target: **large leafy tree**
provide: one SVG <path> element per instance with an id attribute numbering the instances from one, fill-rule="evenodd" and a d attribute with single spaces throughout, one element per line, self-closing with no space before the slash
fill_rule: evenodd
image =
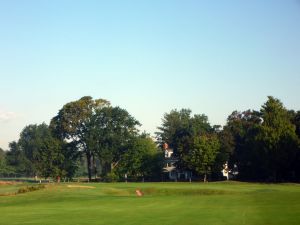
<path id="1" fill-rule="evenodd" d="M 50 126 L 56 135 L 56 136 L 69 143 L 71 143 L 75 151 L 85 154 L 87 161 L 87 167 L 89 179 L 91 179 L 92 175 L 93 164 L 92 160 L 95 155 L 94 148 L 90 143 L 89 139 L 91 135 L 90 133 L 91 123 L 91 119 L 93 115 L 95 115 L 96 111 L 100 109 L 109 105 L 110 103 L 103 99 L 93 99 L 89 96 L 86 96 L 76 101 L 70 102 L 64 105 L 62 109 L 59 110 L 58 115 L 54 117 L 51 121 Z"/>
<path id="2" fill-rule="evenodd" d="M 217 135 L 213 134 L 201 134 L 203 135 L 196 136 L 191 138 L 189 145 L 189 150 L 188 154 L 183 156 L 185 161 L 188 165 L 189 169 L 194 171 L 200 175 L 203 175 L 204 179 L 204 183 L 207 179 L 207 175 L 212 173 L 212 166 L 214 165 L 216 157 L 220 149 L 220 143 L 218 138 Z"/>
<path id="3" fill-rule="evenodd" d="M 5 157 L 5 153 L 3 149 L 1 147 L 0 149 L 0 175 L 4 175 L 8 173 L 7 165 L 6 162 Z"/>
<path id="4" fill-rule="evenodd" d="M 101 161 L 102 172 L 104 175 L 112 171 L 118 164 L 123 153 L 127 151 L 130 140 L 136 135 L 138 131 L 136 127 L 139 123 L 136 119 L 131 116 L 127 111 L 118 107 L 111 107 L 108 101 L 101 99 L 94 100 L 88 96 L 73 102 L 67 103 L 59 112 L 57 116 L 52 119 L 50 125 L 55 134 L 62 139 L 69 143 L 69 146 L 72 146 L 74 151 L 85 154 L 87 163 L 88 176 L 91 180 L 93 169 L 95 174 L 97 174 L 96 162 L 97 158 Z"/>
<path id="5" fill-rule="evenodd" d="M 169 113 L 164 114 L 164 116 L 162 120 L 162 125 L 158 128 L 159 132 L 156 132 L 158 140 L 161 145 L 165 143 L 168 143 L 171 148 L 177 149 L 178 141 L 179 138 L 183 136 L 189 136 L 191 132 L 190 128 L 191 110 L 187 109 L 181 109 L 180 111 L 176 110 L 173 110 Z"/>
<path id="6" fill-rule="evenodd" d="M 229 160 L 233 153 L 234 149 L 234 144 L 235 144 L 233 135 L 227 130 L 220 130 L 220 128 L 216 128 L 218 129 L 214 129 L 214 134 L 217 135 L 218 139 L 220 143 L 220 148 L 218 153 L 216 157 L 214 165 L 212 167 L 212 177 L 216 179 L 220 179 L 222 176 L 222 174 L 220 172 L 223 168 L 224 163 L 229 161 Z"/>
<path id="7" fill-rule="evenodd" d="M 126 174 L 131 177 L 136 178 L 140 177 L 147 178 L 154 178 L 160 175 L 162 170 L 163 164 L 163 155 L 159 152 L 155 143 L 148 135 L 144 134 L 135 138 L 134 138 L 130 144 L 128 151 L 124 153 L 121 159 L 120 164 L 118 170 L 121 174 Z"/>
<path id="8" fill-rule="evenodd" d="M 181 109 L 180 111 L 176 110 L 172 110 L 170 113 L 166 113 L 162 121 L 162 126 L 158 127 L 157 137 L 160 144 L 167 143 L 174 151 L 174 155 L 178 158 L 177 167 L 183 169 L 189 168 L 188 162 L 185 160 L 185 156 L 189 154 L 189 140 L 194 137 L 207 133 L 212 132 L 213 130 L 209 123 L 206 115 L 200 114 L 192 115 L 191 110 L 187 109 Z"/>
<path id="9" fill-rule="evenodd" d="M 177 151 L 178 145 L 182 138 L 200 134 L 200 133 L 209 131 L 212 129 L 209 123 L 206 115 L 202 114 L 197 114 L 193 116 L 191 109 L 182 109 L 180 110 L 171 110 L 171 112 L 165 114 L 162 120 L 162 125 L 158 128 L 159 132 L 156 132 L 158 140 L 161 144 L 168 143 L 170 147 Z"/>
<path id="10" fill-rule="evenodd" d="M 5 153 L 3 149 L 1 147 L 0 150 L 0 169 L 3 164 L 4 166 L 5 157 Z"/>
<path id="11" fill-rule="evenodd" d="M 14 173 L 15 175 L 20 176 L 28 176 L 32 174 L 32 170 L 31 169 L 32 167 L 30 162 L 26 157 L 24 151 L 22 151 L 20 145 L 15 141 L 9 143 L 9 149 L 6 154 L 6 161 L 7 165 L 14 169 Z"/>
<path id="12" fill-rule="evenodd" d="M 91 146 L 92 151 L 97 155 L 100 161 L 102 168 L 102 174 L 105 175 L 115 169 L 118 165 L 121 160 L 124 153 L 127 152 L 133 139 L 137 136 L 138 131 L 137 127 L 141 124 L 125 110 L 119 107 L 114 107 L 108 106 L 96 110 L 95 114 L 91 117 L 90 128 L 87 134 L 85 139 L 88 146 Z"/>
<path id="13" fill-rule="evenodd" d="M 293 110 L 291 110 L 287 113 L 289 113 L 290 119 L 292 123 L 292 125 L 293 123 L 296 129 L 295 131 L 298 137 L 300 138 L 300 111 L 297 111 L 297 112 Z"/>
<path id="14" fill-rule="evenodd" d="M 51 131 L 45 123 L 38 125 L 29 125 L 24 128 L 20 135 L 20 138 L 18 144 L 20 149 L 24 154 L 27 160 L 27 166 L 30 165 L 30 170 L 33 175 L 37 175 L 42 176 L 46 178 L 51 177 L 64 176 L 66 172 L 62 169 L 63 165 L 64 156 L 62 153 L 62 144 L 60 140 L 53 137 Z M 30 162 L 28 165 L 28 161 Z"/>
<path id="15" fill-rule="evenodd" d="M 289 111 L 290 116 L 291 120 L 291 121 L 294 125 L 296 129 L 295 131 L 298 137 L 298 140 L 300 140 L 300 111 L 294 112 L 296 111 L 293 110 Z M 296 181 L 300 182 L 300 145 L 299 143 L 297 154 L 295 161 L 296 162 L 293 167 L 295 171 L 296 175 Z"/>
<path id="16" fill-rule="evenodd" d="M 65 172 L 65 176 L 68 178 L 73 178 L 75 175 L 77 171 L 80 166 L 80 154 L 78 151 L 74 151 L 74 149 L 76 149 L 73 145 L 73 143 L 62 142 L 62 148 L 63 160 L 61 169 Z M 84 167 L 85 169 L 85 165 L 84 163 Z"/>
<path id="17" fill-rule="evenodd" d="M 299 173 L 299 139 L 296 133 L 296 114 L 287 111 L 281 102 L 276 98 L 269 96 L 267 101 L 261 108 L 260 112 L 247 110 L 243 112 L 233 112 L 229 117 L 226 125 L 221 133 L 225 133 L 229 134 L 228 138 L 221 140 L 221 149 L 225 147 L 233 150 L 229 157 L 229 162 L 238 164 L 240 179 L 266 181 L 290 181 L 295 180 Z"/>
<path id="18" fill-rule="evenodd" d="M 221 144 L 220 155 L 218 156 L 229 162 L 231 168 L 233 164 L 237 164 L 239 169 L 241 179 L 250 179 L 257 178 L 262 175 L 261 168 L 263 159 L 266 157 L 258 153 L 255 138 L 258 132 L 258 128 L 261 124 L 262 120 L 260 114 L 261 113 L 257 111 L 248 110 L 241 112 L 235 111 L 230 115 L 228 116 L 227 123 L 223 128 L 219 135 L 220 140 Z M 218 165 L 219 169 L 220 171 L 220 165 Z M 258 158 L 255 161 L 254 158 Z"/>
<path id="19" fill-rule="evenodd" d="M 296 127 L 291 123 L 290 116 L 288 112 L 283 105 L 279 100 L 273 97 L 269 96 L 267 102 L 263 105 L 261 109 L 261 113 L 263 121 L 258 134 L 257 140 L 261 153 L 266 155 L 267 159 L 265 162 L 266 174 L 266 178 L 275 181 L 289 180 L 294 178 L 296 174 L 295 168 L 298 163 L 297 160 L 299 153 L 299 141 L 298 137 L 296 133 Z"/>

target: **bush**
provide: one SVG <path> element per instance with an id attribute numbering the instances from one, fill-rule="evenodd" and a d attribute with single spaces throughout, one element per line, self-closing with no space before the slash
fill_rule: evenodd
<path id="1" fill-rule="evenodd" d="M 21 187 L 17 192 L 17 194 L 25 193 L 34 191 L 42 189 L 46 188 L 45 187 L 45 185 L 37 185 L 35 186 L 31 186 Z"/>
<path id="2" fill-rule="evenodd" d="M 119 179 L 118 173 L 117 175 L 116 172 L 113 171 L 109 173 L 104 177 L 104 180 L 107 182 L 117 182 Z"/>

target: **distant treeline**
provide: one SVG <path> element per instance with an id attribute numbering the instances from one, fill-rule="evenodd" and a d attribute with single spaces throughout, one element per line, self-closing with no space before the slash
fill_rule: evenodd
<path id="1" fill-rule="evenodd" d="M 164 166 L 164 155 L 162 147 L 166 143 L 174 152 L 173 156 L 176 160 L 176 169 L 192 172 L 196 177 L 214 180 L 222 179 L 221 171 L 227 161 L 230 169 L 236 164 L 239 173 L 236 179 L 240 180 L 270 182 L 300 182 L 300 111 L 287 110 L 279 100 L 270 96 L 259 111 L 249 110 L 242 112 L 234 111 L 228 118 L 225 126 L 211 125 L 208 121 L 208 117 L 202 113 L 193 115 L 190 109 L 173 110 L 163 116 L 162 123 L 157 132 L 155 141 L 146 133 L 139 132 L 140 123 L 124 109 L 112 106 L 107 100 L 99 99 L 93 99 L 88 96 L 75 101 L 65 104 L 55 117 L 51 119 L 50 125 L 43 124 L 26 126 L 21 133 L 19 141 L 10 142 L 8 151 L 0 150 L 0 176 L 7 177 L 16 176 L 54 178 L 70 178 L 86 175 L 89 179 L 96 178 L 106 181 L 115 181 L 127 179 L 136 180 L 161 180 Z"/>

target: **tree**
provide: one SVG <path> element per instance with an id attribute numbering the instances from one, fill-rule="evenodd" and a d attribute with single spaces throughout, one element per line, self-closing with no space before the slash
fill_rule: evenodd
<path id="1" fill-rule="evenodd" d="M 299 173 L 299 139 L 296 134 L 295 127 L 292 122 L 295 117 L 293 113 L 286 110 L 280 100 L 273 97 L 269 96 L 267 101 L 261 108 L 260 112 L 248 110 L 241 113 L 234 111 L 228 118 L 227 123 L 222 132 L 229 133 L 233 138 L 233 143 L 229 137 L 226 142 L 221 142 L 222 145 L 221 150 L 225 144 L 234 148 L 229 158 L 230 164 L 237 163 L 239 170 L 239 178 L 245 180 L 268 181 L 291 181 L 295 180 Z"/>
<path id="2" fill-rule="evenodd" d="M 201 115 L 197 114 L 192 117 L 190 109 L 181 109 L 180 111 L 176 110 L 171 110 L 171 112 L 165 114 L 162 120 L 162 126 L 158 128 L 159 132 L 156 132 L 158 140 L 160 144 L 168 143 L 171 148 L 177 149 L 178 142 L 182 138 L 186 136 L 191 136 L 199 134 L 202 132 L 206 132 L 212 129 L 209 123 L 206 115 L 202 114 Z"/>
<path id="3" fill-rule="evenodd" d="M 15 175 L 22 176 L 29 176 L 31 173 L 31 164 L 29 160 L 26 157 L 24 153 L 21 149 L 19 144 L 15 141 L 14 141 L 10 143 L 9 144 L 9 149 L 7 153 L 6 154 L 6 162 L 9 167 L 13 168 L 13 171 L 12 171 Z"/>
<path id="4" fill-rule="evenodd" d="M 93 165 L 92 160 L 94 155 L 93 148 L 88 141 L 90 135 L 90 129 L 91 127 L 90 122 L 93 115 L 95 115 L 96 111 L 102 108 L 110 105 L 110 103 L 103 99 L 97 99 L 93 100 L 91 96 L 85 96 L 78 100 L 65 104 L 61 110 L 59 110 L 58 115 L 54 117 L 51 121 L 50 126 L 53 131 L 60 139 L 72 144 L 74 148 L 73 150 L 85 154 L 87 160 L 87 164 L 88 176 L 91 181 Z"/>
<path id="5" fill-rule="evenodd" d="M 299 139 L 300 137 L 300 111 L 295 112 L 294 110 L 289 110 L 291 111 L 288 111 L 290 118 L 290 119 L 292 123 L 295 127 L 296 129 L 295 131 Z"/>
<path id="6" fill-rule="evenodd" d="M 116 168 L 121 160 L 123 155 L 127 152 L 133 139 L 137 136 L 138 131 L 137 127 L 141 124 L 125 110 L 118 107 L 114 107 L 108 106 L 100 109 L 97 109 L 95 113 L 91 118 L 90 128 L 86 136 L 86 143 L 90 146 L 92 150 L 98 157 L 102 166 L 102 174 L 106 175 Z"/>
<path id="7" fill-rule="evenodd" d="M 76 149 L 73 145 L 73 143 L 62 142 L 62 146 L 61 147 L 62 151 L 63 159 L 61 166 L 61 170 L 63 170 L 65 174 L 66 177 L 71 179 L 72 178 L 74 177 L 77 171 L 80 166 L 80 154 L 78 151 L 74 151 L 74 149 Z M 85 163 L 84 166 L 83 168 L 85 168 Z"/>
<path id="8" fill-rule="evenodd" d="M 171 110 L 171 112 L 165 114 L 162 120 L 162 126 L 158 128 L 159 132 L 156 132 L 158 140 L 161 145 L 165 143 L 168 143 L 170 147 L 176 149 L 177 145 L 178 136 L 180 135 L 181 137 L 185 135 L 189 135 L 190 130 L 189 129 L 189 125 L 191 117 L 191 110 L 187 109 L 182 109 L 179 111 L 175 110 Z"/>
<path id="9" fill-rule="evenodd" d="M 0 150 L 0 175 L 3 175 L 7 173 L 7 167 L 5 159 L 5 153 L 3 149 L 1 147 Z"/>
<path id="10" fill-rule="evenodd" d="M 163 155 L 158 150 L 156 145 L 152 139 L 147 135 L 144 134 L 140 136 L 133 139 L 127 152 L 124 153 L 121 159 L 118 170 L 122 174 L 126 174 L 131 177 L 136 178 L 140 177 L 147 178 L 154 178 L 161 174 L 162 169 L 163 165 Z"/>
<path id="11" fill-rule="evenodd" d="M 212 167 L 212 177 L 216 179 L 222 179 L 223 175 L 221 173 L 225 163 L 229 161 L 233 154 L 235 145 L 234 138 L 230 131 L 226 129 L 220 130 L 220 128 L 214 130 L 214 134 L 217 135 L 218 139 L 220 143 L 220 147 L 219 151 L 216 156 L 215 162 Z"/>
<path id="12" fill-rule="evenodd" d="M 209 123 L 206 115 L 202 114 L 191 115 L 191 110 L 187 109 L 182 109 L 180 111 L 174 110 L 169 113 L 165 114 L 162 120 L 162 126 L 158 128 L 160 132 L 156 132 L 158 140 L 161 146 L 166 142 L 174 151 L 174 156 L 178 157 L 177 167 L 181 169 L 188 169 L 188 162 L 184 160 L 186 155 L 189 153 L 189 140 L 194 137 L 207 133 L 212 132 L 213 130 Z"/>
<path id="13" fill-rule="evenodd" d="M 71 146 L 75 152 L 79 152 L 85 154 L 87 161 L 88 176 L 91 181 L 92 175 L 92 171 L 94 170 L 95 175 L 98 173 L 96 165 L 97 156 L 100 161 L 105 175 L 106 174 L 116 167 L 120 160 L 121 155 L 128 149 L 128 144 L 130 139 L 138 133 L 136 127 L 140 123 L 125 110 L 118 107 L 111 107 L 108 101 L 101 99 L 94 100 L 90 97 L 84 97 L 76 101 L 68 103 L 59 111 L 58 115 L 51 120 L 50 126 L 56 135 L 67 142 Z"/>
<path id="14" fill-rule="evenodd" d="M 292 124 L 294 125 L 296 129 L 295 131 L 298 137 L 298 140 L 300 140 L 300 111 L 295 112 L 294 110 L 290 110 L 289 112 Z M 295 165 L 293 165 L 294 171 L 295 169 L 296 177 L 296 181 L 300 181 L 300 148 L 300 143 L 298 146 L 297 155 L 295 159 Z"/>
<path id="15" fill-rule="evenodd" d="M 296 177 L 296 173 L 295 168 L 298 163 L 297 160 L 299 153 L 299 139 L 296 133 L 296 127 L 291 123 L 290 116 L 288 112 L 284 107 L 282 103 L 277 99 L 269 95 L 267 102 L 262 106 L 261 111 L 263 121 L 261 127 L 260 125 L 259 133 L 257 137 L 257 141 L 261 151 L 263 154 L 267 155 L 266 166 L 266 178 L 275 181 L 290 180 Z"/>
<path id="16" fill-rule="evenodd" d="M 0 167 L 3 163 L 4 165 L 5 157 L 5 153 L 3 149 L 1 147 L 0 149 Z"/>
<path id="17" fill-rule="evenodd" d="M 189 168 L 189 169 L 194 171 L 198 173 L 199 174 L 204 176 L 204 181 L 205 183 L 207 179 L 207 175 L 211 173 L 213 164 L 215 163 L 215 160 L 220 148 L 220 144 L 218 138 L 215 134 L 205 134 L 197 136 L 196 136 L 192 138 L 190 144 L 189 148 L 189 152 L 188 154 L 184 156 L 184 160 L 186 161 Z"/>
<path id="18" fill-rule="evenodd" d="M 219 135 L 220 140 L 221 144 L 221 148 L 220 153 L 223 154 L 222 158 L 229 162 L 229 166 L 232 167 L 235 163 L 239 169 L 239 178 L 248 180 L 251 179 L 259 179 L 259 176 L 262 176 L 262 169 L 264 158 L 264 156 L 259 153 L 255 138 L 258 132 L 258 128 L 261 124 L 262 120 L 260 113 L 257 111 L 248 110 L 241 112 L 235 111 L 230 115 L 228 116 L 227 123 L 223 128 Z M 220 163 L 218 166 L 220 172 Z"/>
<path id="19" fill-rule="evenodd" d="M 62 144 L 60 140 L 53 137 L 51 131 L 45 123 L 38 125 L 29 125 L 24 128 L 20 135 L 20 138 L 18 144 L 22 152 L 24 152 L 26 159 L 30 161 L 30 169 L 33 175 L 38 175 L 42 176 L 46 178 L 51 177 L 64 176 L 66 172 L 62 169 L 63 165 L 64 156 L 61 148 Z"/>

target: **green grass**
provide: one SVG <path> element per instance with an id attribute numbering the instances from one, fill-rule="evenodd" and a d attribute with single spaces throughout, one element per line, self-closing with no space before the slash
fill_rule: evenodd
<path id="1" fill-rule="evenodd" d="M 13 185 L 0 185 L 0 196 L 9 195 L 11 195 L 15 193 L 21 188 L 25 186 L 24 184 L 20 183 Z M 1 199 L 0 201 L 1 203 Z"/>
<path id="2" fill-rule="evenodd" d="M 125 225 L 129 224 L 144 225 L 150 224 L 161 225 L 216 225 L 220 224 L 231 225 L 274 225 L 287 225 L 300 224 L 300 185 L 292 184 L 260 184 L 229 182 L 218 182 L 216 183 L 115 183 L 110 184 L 102 183 L 93 184 L 75 183 L 70 185 L 92 186 L 96 188 L 91 189 L 76 187 L 68 188 L 70 184 L 48 185 L 45 189 L 11 196 L 0 196 L 0 224 L 36 224 L 40 225 L 55 224 L 69 225 L 82 224 L 103 224 L 108 225 L 112 224 Z M 0 186 L 0 193 L 6 192 L 10 189 L 13 191 L 19 187 Z M 146 194 L 142 197 L 136 196 L 134 191 L 138 188 Z"/>

